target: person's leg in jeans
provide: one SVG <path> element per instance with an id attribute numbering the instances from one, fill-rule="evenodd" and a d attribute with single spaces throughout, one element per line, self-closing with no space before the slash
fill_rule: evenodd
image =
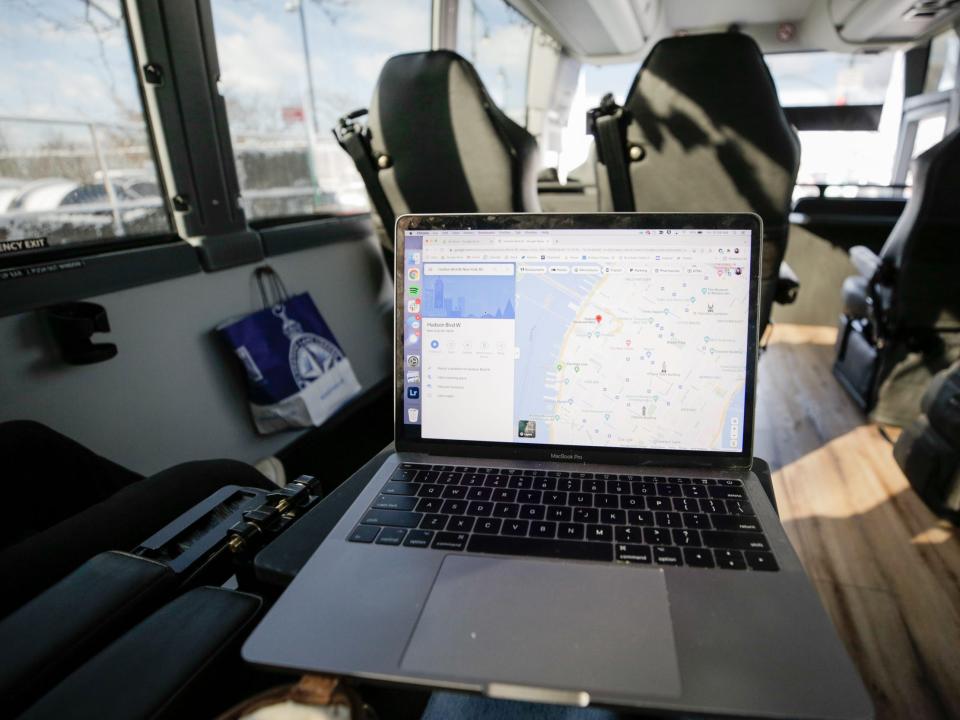
<path id="1" fill-rule="evenodd" d="M 433 693 L 421 720 L 442 720 L 446 718 L 469 718 L 473 720 L 617 720 L 620 716 L 614 711 L 598 708 L 582 708 L 495 699 L 478 696 L 442 691 Z"/>
<path id="2" fill-rule="evenodd" d="M 143 479 L 69 441 L 57 449 L 76 455 L 72 473 L 68 463 L 40 463 L 47 470 L 53 468 L 62 475 L 45 488 L 42 478 L 24 479 L 15 492 L 17 509 L 37 503 L 40 507 L 30 509 L 30 523 L 21 523 L 18 532 L 22 535 L 28 529 L 43 528 L 0 550 L 0 576 L 3 580 L 4 593 L 0 594 L 0 618 L 59 580 L 94 555 L 109 550 L 130 550 L 171 521 L 225 485 L 235 485 L 271 489 L 275 487 L 251 466 L 233 460 L 216 460 L 185 463 Z M 53 522 L 45 515 L 43 506 L 49 501 L 54 503 Z M 51 497 L 61 492 L 66 496 L 61 498 Z M 96 499 L 89 503 L 91 493 Z M 93 458 L 103 462 L 102 467 Z"/>

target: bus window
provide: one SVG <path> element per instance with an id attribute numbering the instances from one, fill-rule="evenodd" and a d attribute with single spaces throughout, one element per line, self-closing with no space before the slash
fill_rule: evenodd
<path id="1" fill-rule="evenodd" d="M 960 38 L 956 30 L 950 29 L 937 36 L 931 41 L 930 52 L 925 75 L 924 93 L 948 91 L 956 87 L 958 63 L 960 65 Z"/>
<path id="2" fill-rule="evenodd" d="M 597 107 L 602 97 L 608 93 L 612 93 L 616 102 L 622 106 L 631 87 L 639 69 L 639 63 L 618 64 L 604 65 L 585 65 L 583 69 L 586 101 L 589 107 Z"/>
<path id="3" fill-rule="evenodd" d="M 802 150 L 795 197 L 815 193 L 811 185 L 846 186 L 828 189 L 828 194 L 854 195 L 873 194 L 889 194 L 889 190 L 858 190 L 855 185 L 872 185 L 887 186 L 891 183 L 899 123 L 902 76 L 901 64 L 892 52 L 861 54 L 812 51 L 766 55 L 765 59 L 775 82 L 781 103 L 786 108 L 799 107 L 812 108 L 832 106 L 884 106 L 878 130 L 801 130 L 799 134 Z"/>
<path id="4" fill-rule="evenodd" d="M 937 143 L 943 138 L 946 126 L 946 116 L 945 111 L 934 115 L 926 117 L 918 121 L 917 125 L 917 129 L 911 154 L 911 159 L 914 159 Z"/>
<path id="5" fill-rule="evenodd" d="M 906 127 L 906 139 L 910 152 L 909 158 L 910 162 L 906 166 L 905 185 L 912 186 L 913 182 L 913 165 L 912 161 L 942 140 L 946 132 L 948 107 L 946 103 L 934 103 L 917 111 L 907 113 L 904 120 Z"/>
<path id="6" fill-rule="evenodd" d="M 907 98 L 904 105 L 902 138 L 895 178 L 908 186 L 913 184 L 913 160 L 941 141 L 951 127 L 950 122 L 953 90 L 956 86 L 960 40 L 956 30 L 951 28 L 934 37 L 930 42 L 925 71 L 922 92 Z"/>
<path id="7" fill-rule="evenodd" d="M 457 27 L 457 51 L 473 64 L 495 103 L 512 119 L 525 127 L 526 121 L 528 68 L 533 31 L 533 24 L 502 0 L 462 0 L 458 6 Z"/>
<path id="8" fill-rule="evenodd" d="M 362 181 L 352 162 L 330 133 L 338 118 L 355 109 L 368 107 L 382 65 L 391 55 L 430 48 L 431 0 L 358 0 L 348 3 L 311 0 L 212 0 L 214 23 L 223 92 L 241 189 L 241 203 L 248 219 L 316 214 L 365 211 L 369 205 Z"/>
<path id="9" fill-rule="evenodd" d="M 612 93 L 619 104 L 624 102 L 639 68 L 639 62 L 599 65 L 582 65 L 569 114 L 562 130 L 560 148 L 555 152 L 543 152 L 543 161 L 545 166 L 556 168 L 560 179 L 565 181 L 572 171 L 578 171 L 577 181 L 594 184 L 593 169 L 584 167 L 594 140 L 588 133 L 585 120 L 587 110 L 597 107 L 605 94 Z"/>
<path id="10" fill-rule="evenodd" d="M 147 131 L 120 0 L 83 3 L 63 1 L 43 3 L 5 3 L 3 35 L 0 51 L 4 91 L 0 95 L 0 241 L 44 238 L 47 246 L 84 243 L 102 243 L 133 236 L 169 233 L 171 226 L 160 189 L 151 143 Z"/>

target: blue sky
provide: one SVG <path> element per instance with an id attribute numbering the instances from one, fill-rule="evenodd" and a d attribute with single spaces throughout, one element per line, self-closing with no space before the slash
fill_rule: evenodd
<path id="1" fill-rule="evenodd" d="M 592 65 L 584 65 L 583 70 L 587 100 L 590 107 L 596 106 L 603 95 L 611 91 L 618 103 L 622 104 L 639 68 L 639 62 L 625 64 L 613 64 L 600 66 Z"/>
<path id="2" fill-rule="evenodd" d="M 0 27 L 0 114 L 120 122 L 137 120 L 140 105 L 118 0 L 96 0 L 91 11 L 82 0 L 5 0 L 5 18 Z M 375 80 L 384 61 L 392 54 L 425 48 L 429 42 L 430 0 L 304 0 L 319 123 L 324 131 L 341 114 L 368 105 Z M 224 95 L 252 108 L 247 116 L 230 117 L 237 129 L 283 129 L 282 107 L 301 104 L 306 76 L 298 13 L 287 10 L 290 0 L 212 0 Z M 497 102 L 520 108 L 525 84 L 523 76 L 530 39 L 522 21 L 499 0 L 474 0 L 480 12 L 472 13 L 471 4 L 463 1 L 459 34 L 464 55 L 475 46 L 477 67 Z M 831 53 L 808 53 L 774 57 L 769 60 L 787 102 L 875 101 L 881 98 L 890 69 L 890 57 L 860 56 L 846 73 L 856 85 L 868 85 L 868 93 L 837 83 L 838 66 L 851 64 Z M 622 102 L 639 64 L 584 66 L 588 102 L 611 89 Z"/>
<path id="3" fill-rule="evenodd" d="M 528 20 L 500 0 L 461 0 L 458 12 L 457 51 L 473 63 L 493 100 L 516 121 L 524 125 L 526 108 L 527 69 L 533 26 Z"/>
<path id="4" fill-rule="evenodd" d="M 303 0 L 317 105 L 317 120 L 322 132 L 328 130 L 343 113 L 369 105 L 376 80 L 385 61 L 394 54 L 429 48 L 431 0 L 368 0 L 345 2 L 338 0 Z M 231 116 L 234 129 L 263 130 L 264 126 L 282 128 L 281 107 L 300 105 L 305 89 L 305 66 L 298 12 L 285 11 L 282 0 L 212 0 L 224 95 L 246 106 L 254 105 L 256 109 L 250 117 Z M 476 48 L 475 64 L 496 102 L 521 112 L 525 102 L 527 62 L 531 32 L 517 13 L 508 9 L 502 0 L 475 0 L 480 12 L 472 13 L 472 3 L 462 2 L 458 34 L 463 46 L 461 53 L 469 56 L 471 48 Z"/>
<path id="5" fill-rule="evenodd" d="M 119 123 L 138 119 L 141 110 L 125 29 L 120 19 L 119 0 L 95 0 L 101 11 L 85 12 L 86 4 L 78 0 L 4 0 L 4 19 L 0 27 L 0 114 Z M 428 47 L 430 0 L 368 0 L 348 4 L 333 0 L 304 0 L 318 104 L 318 119 L 325 130 L 340 114 L 368 104 L 375 79 L 385 59 L 394 53 Z M 224 95 L 240 98 L 255 108 L 257 118 L 230 118 L 241 127 L 249 119 L 252 129 L 282 125 L 281 107 L 300 104 L 306 76 L 298 13 L 285 11 L 286 0 L 212 0 Z"/>
<path id="6" fill-rule="evenodd" d="M 317 104 L 317 119 L 322 132 L 326 132 L 340 115 L 360 107 L 368 107 L 379 70 L 387 58 L 396 53 L 428 48 L 430 28 L 430 0 L 367 0 L 349 3 L 305 0 L 305 16 Z M 300 106 L 305 90 L 306 72 L 298 12 L 286 11 L 284 0 L 212 0 L 224 95 L 247 106 L 253 104 L 252 117 L 231 116 L 231 125 L 236 129 L 260 130 L 266 127 L 283 128 L 282 106 Z"/>
<path id="7" fill-rule="evenodd" d="M 0 80 L 5 91 L 0 96 L 0 114 L 110 122 L 137 122 L 141 108 L 118 0 L 95 0 L 95 11 L 79 0 L 5 0 L 4 19 L 0 29 Z M 343 113 L 369 104 L 375 81 L 385 60 L 393 54 L 428 48 L 431 0 L 304 0 L 319 125 L 324 132 Z M 300 105 L 305 94 L 306 72 L 298 14 L 289 0 L 212 0 L 224 95 L 249 111 L 230 117 L 234 129 L 266 132 L 285 129 L 281 108 Z M 464 1 L 460 29 L 466 55 L 472 30 L 478 68 L 496 101 L 522 108 L 530 33 L 517 13 L 508 10 L 501 0 L 476 0 L 478 15 Z"/>
<path id="8" fill-rule="evenodd" d="M 97 120 L 115 122 L 135 120 L 141 109 L 129 50 L 117 0 L 97 0 L 97 6 L 103 9 L 85 14 L 85 4 L 77 0 L 46 0 L 42 2 L 22 0 L 4 0 L 4 20 L 0 25 L 0 88 L 0 114 L 64 119 Z"/>
<path id="9" fill-rule="evenodd" d="M 3 0 L 4 14 L 0 32 L 0 114 L 71 120 L 142 124 L 140 101 L 118 0 Z M 223 91 L 228 103 L 232 133 L 262 133 L 270 137 L 304 138 L 305 125 L 285 123 L 282 109 L 301 105 L 306 94 L 306 74 L 298 12 L 287 10 L 296 0 L 212 0 Z M 303 0 L 310 45 L 318 127 L 325 136 L 340 115 L 369 104 L 375 81 L 386 58 L 396 53 L 424 49 L 429 45 L 430 0 Z M 890 54 L 852 57 L 825 53 L 798 53 L 767 57 L 785 104 L 881 102 L 892 63 Z M 478 13 L 462 0 L 460 33 L 464 55 L 476 47 L 475 63 L 494 100 L 521 119 L 530 34 L 523 20 L 499 0 L 474 0 Z M 640 63 L 584 67 L 585 106 L 593 107 L 604 93 L 611 90 L 622 103 Z M 28 149 L 54 137 L 89 143 L 86 127 L 43 126 L 0 122 L 1 139 L 13 148 Z M 810 146 L 807 161 L 817 159 Z"/>

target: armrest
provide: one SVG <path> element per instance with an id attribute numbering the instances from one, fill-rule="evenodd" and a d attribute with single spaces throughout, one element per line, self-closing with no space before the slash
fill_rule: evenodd
<path id="1" fill-rule="evenodd" d="M 366 486 L 380 467 L 394 450 L 392 443 L 358 469 L 344 482 L 262 550 L 254 559 L 254 569 L 257 580 L 284 588 L 289 584 Z"/>
<path id="2" fill-rule="evenodd" d="M 860 275 L 868 280 L 872 278 L 881 265 L 881 260 L 873 251 L 864 246 L 853 246 L 849 252 L 849 257 L 852 263 Z"/>
<path id="3" fill-rule="evenodd" d="M 164 564 L 124 553 L 111 551 L 96 556 L 0 622 L 0 697 L 6 711 L 21 708 L 126 629 L 160 604 L 175 580 L 175 574 Z"/>
<path id="4" fill-rule="evenodd" d="M 774 299 L 778 304 L 786 305 L 795 302 L 798 294 L 800 283 L 799 279 L 796 274 L 786 262 L 782 260 L 779 270 L 779 274 L 776 285 L 776 290 Z"/>
<path id="5" fill-rule="evenodd" d="M 175 702 L 187 691 L 197 687 L 198 676 L 242 638 L 244 630 L 257 615 L 262 601 L 255 596 L 221 588 L 199 587 L 185 594 L 163 607 L 87 662 L 26 711 L 21 718 L 94 717 L 104 720 L 138 718 L 212 716 L 215 712 L 200 712 L 198 707 L 176 707 Z M 217 697 L 204 697 L 205 702 L 215 702 Z"/>

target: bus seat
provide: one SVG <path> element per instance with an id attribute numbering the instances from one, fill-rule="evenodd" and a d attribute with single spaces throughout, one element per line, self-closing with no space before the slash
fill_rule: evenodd
<path id="1" fill-rule="evenodd" d="M 186 717 L 215 717 L 222 708 L 250 692 L 245 680 L 240 674 L 239 644 L 250 624 L 258 615 L 262 600 L 257 596 L 216 587 L 198 587 L 177 598 L 154 613 L 69 675 L 23 714 L 22 718 L 80 717 L 125 720 L 132 718 Z"/>
<path id="2" fill-rule="evenodd" d="M 847 278 L 843 286 L 843 310 L 834 374 L 864 410 L 880 421 L 903 426 L 920 414 L 920 398 L 931 377 L 960 356 L 960 293 L 956 287 L 960 273 L 960 150 L 960 128 L 915 159 L 913 191 L 902 214 L 878 255 L 862 245 L 850 249 L 850 259 L 859 274 Z"/>
<path id="3" fill-rule="evenodd" d="M 168 599 L 175 585 L 175 573 L 164 564 L 125 553 L 112 551 L 97 555 L 0 622 L 0 698 L 6 711 L 13 714 L 54 684 L 75 667 Z"/>
<path id="4" fill-rule="evenodd" d="M 452 51 L 440 50 L 397 55 L 388 60 L 380 74 L 369 109 L 370 150 L 376 161 L 378 179 L 395 217 L 408 212 L 523 212 L 540 210 L 537 194 L 538 146 L 532 135 L 502 112 L 492 100 L 471 63 Z M 392 227 L 392 221 L 386 217 L 383 223 Z"/>
<path id="5" fill-rule="evenodd" d="M 760 320 L 761 333 L 766 326 L 778 289 L 780 266 L 786 251 L 790 205 L 800 160 L 799 140 L 781 108 L 775 87 L 760 50 L 749 36 L 733 32 L 667 38 L 657 43 L 642 64 L 623 107 L 629 120 L 621 150 L 627 163 L 633 206 L 636 211 L 705 212 L 754 212 L 763 219 L 764 233 Z M 597 177 L 601 211 L 615 210 L 608 172 L 600 171 Z M 797 293 L 793 292 L 779 292 L 785 300 Z"/>

